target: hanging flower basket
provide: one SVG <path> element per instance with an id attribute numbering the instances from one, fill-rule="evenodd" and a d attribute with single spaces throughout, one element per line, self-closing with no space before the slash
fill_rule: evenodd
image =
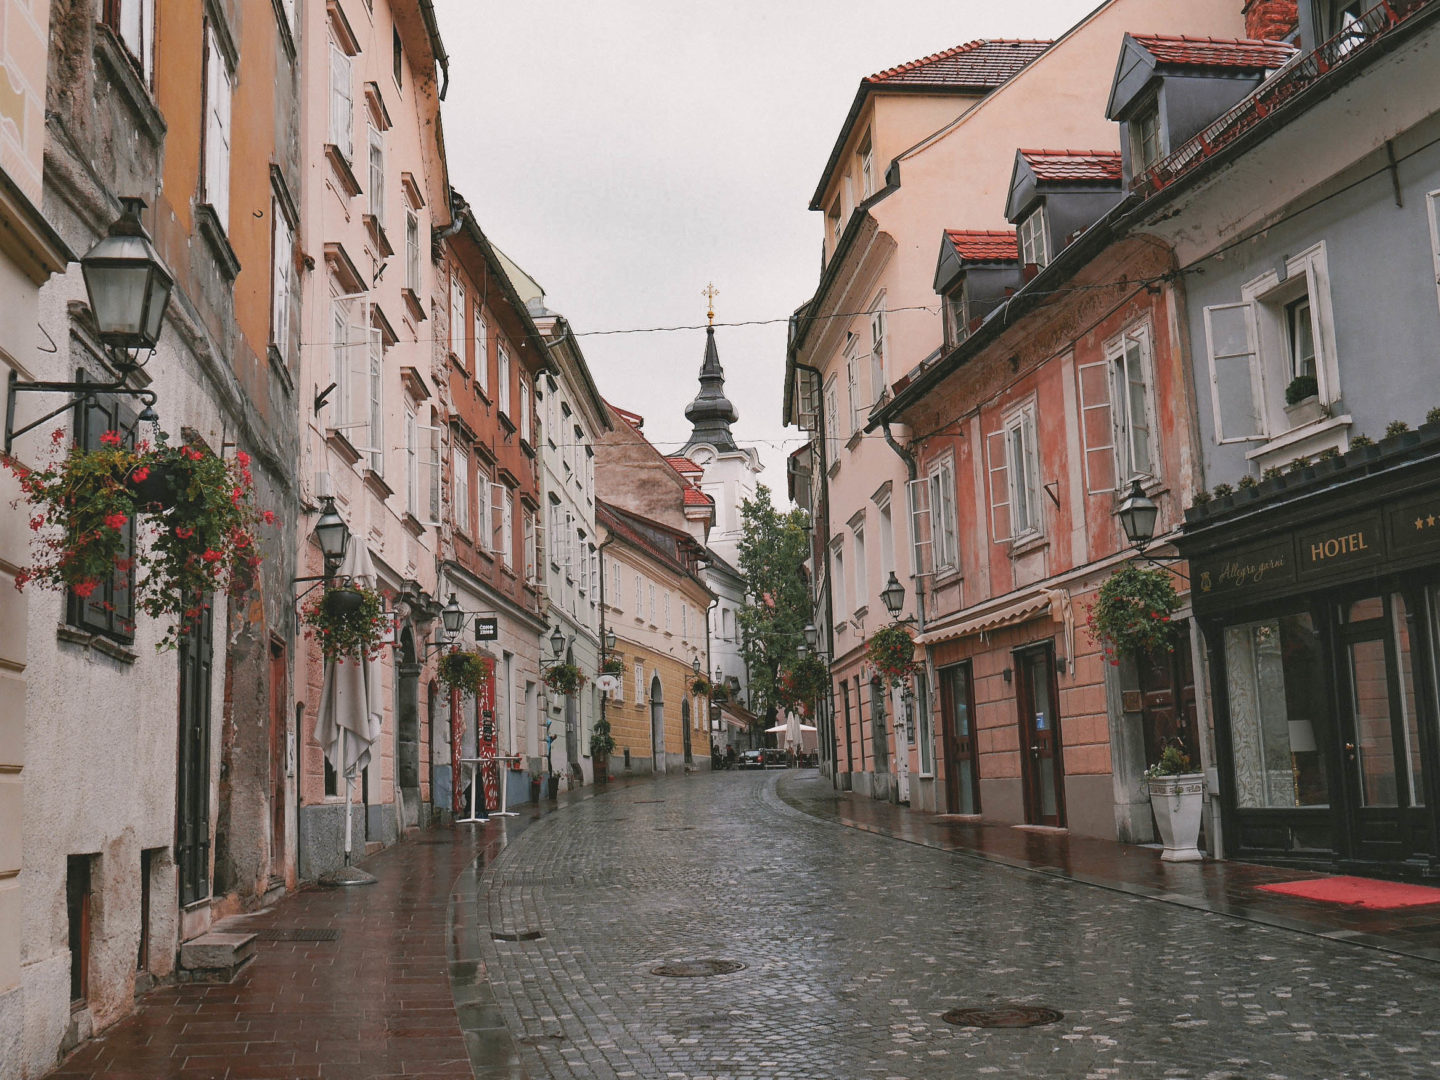
<path id="1" fill-rule="evenodd" d="M 731 695 L 728 687 L 724 682 L 711 683 L 711 688 L 710 697 L 713 702 L 720 703 L 728 703 L 731 699 Z"/>
<path id="2" fill-rule="evenodd" d="M 553 692 L 562 696 L 570 696 L 578 693 L 585 681 L 585 676 L 576 664 L 567 663 L 553 665 L 543 675 L 544 684 Z"/>
<path id="3" fill-rule="evenodd" d="M 474 652 L 453 649 L 442 656 L 439 666 L 439 676 L 446 686 L 466 695 L 477 696 L 488 681 L 489 670 L 482 656 Z"/>
<path id="4" fill-rule="evenodd" d="M 1111 663 L 1118 666 L 1120 654 L 1140 655 L 1148 652 L 1173 651 L 1178 631 L 1170 618 L 1181 606 L 1172 575 L 1166 571 L 1127 564 L 1112 575 L 1102 586 L 1087 616 L 1088 629 Z"/>
<path id="5" fill-rule="evenodd" d="M 331 588 L 311 600 L 301 612 L 307 638 L 318 642 L 326 660 L 372 658 L 378 654 L 384 630 L 383 599 L 377 591 L 362 586 L 346 585 Z M 348 595 L 342 602 L 331 595 L 344 592 L 359 597 L 357 606 Z"/>
<path id="6" fill-rule="evenodd" d="M 602 661 L 600 667 L 601 674 L 619 676 L 623 676 L 624 672 L 624 661 L 622 657 L 614 654 L 608 654 Z"/>
<path id="7" fill-rule="evenodd" d="M 893 687 L 898 687 L 905 679 L 916 671 L 918 667 L 914 659 L 914 639 L 906 628 L 897 622 L 876 631 L 868 644 L 867 656 L 871 665 L 881 679 Z"/>
<path id="8" fill-rule="evenodd" d="M 175 647 L 208 606 L 206 595 L 217 592 L 237 594 L 250 587 L 260 560 L 253 529 L 259 524 L 275 524 L 274 513 L 255 509 L 249 456 L 242 451 L 227 461 L 202 446 L 167 444 L 127 446 L 121 433 L 109 430 L 100 436 L 100 446 L 92 451 L 73 446 L 61 454 L 64 428 L 51 434 L 55 456 L 41 468 L 31 469 L 8 457 L 3 463 L 17 476 L 22 496 L 29 505 L 33 563 L 15 575 L 18 589 L 32 584 L 89 597 L 106 582 L 135 571 L 135 607 L 158 620 L 172 620 L 159 647 Z"/>
<path id="9" fill-rule="evenodd" d="M 704 676 L 697 676 L 693 680 L 690 686 L 690 694 L 707 697 L 714 691 L 714 685 L 709 679 Z"/>

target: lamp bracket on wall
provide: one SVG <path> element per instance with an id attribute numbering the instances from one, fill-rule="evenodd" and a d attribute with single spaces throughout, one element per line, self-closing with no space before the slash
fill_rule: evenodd
<path id="1" fill-rule="evenodd" d="M 17 372 L 12 369 L 7 381 L 6 417 L 4 439 L 4 451 L 7 456 L 11 454 L 14 440 L 80 403 L 102 395 L 128 396 L 142 401 L 146 407 L 140 419 L 149 422 L 157 421 L 152 409 L 158 397 L 153 390 L 127 387 L 124 375 L 112 383 L 103 383 L 83 381 L 67 382 L 37 381 L 27 382 L 21 381 Z M 14 426 L 18 394 L 22 392 L 61 393 L 72 395 L 63 404 L 20 428 Z"/>

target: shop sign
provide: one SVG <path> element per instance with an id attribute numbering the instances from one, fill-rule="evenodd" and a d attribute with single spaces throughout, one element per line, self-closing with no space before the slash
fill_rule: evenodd
<path id="1" fill-rule="evenodd" d="M 1208 597 L 1227 596 L 1239 590 L 1273 587 L 1291 583 L 1295 580 L 1292 543 L 1288 537 L 1251 547 L 1213 561 L 1196 561 L 1192 566 L 1192 580 L 1199 593 Z"/>
<path id="2" fill-rule="evenodd" d="M 1378 513 L 1370 512 L 1327 523 L 1323 526 L 1299 533 L 1298 540 L 1301 575 L 1306 577 L 1344 573 L 1372 562 L 1379 562 L 1385 555 Z"/>
<path id="3" fill-rule="evenodd" d="M 1397 556 L 1433 552 L 1440 547 L 1440 496 L 1432 495 L 1427 497 L 1410 500 L 1391 509 L 1389 518 L 1392 549 Z"/>

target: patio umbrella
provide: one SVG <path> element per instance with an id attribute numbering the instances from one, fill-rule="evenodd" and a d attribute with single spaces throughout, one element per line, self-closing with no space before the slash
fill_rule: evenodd
<path id="1" fill-rule="evenodd" d="M 337 773 L 345 778 L 345 866 L 325 879 L 336 884 L 370 884 L 377 879 L 351 864 L 353 822 L 350 815 L 355 776 L 369 764 L 373 745 L 380 736 L 383 723 L 380 662 L 376 659 L 344 657 L 327 663 L 315 732 L 325 756 Z M 374 570 L 365 544 L 353 543 L 340 569 L 340 575 L 359 585 L 374 589 L 376 583 Z"/>

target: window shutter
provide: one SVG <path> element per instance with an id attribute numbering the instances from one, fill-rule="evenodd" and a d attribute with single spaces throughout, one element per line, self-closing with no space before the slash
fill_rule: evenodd
<path id="1" fill-rule="evenodd" d="M 347 161 L 353 160 L 353 125 L 352 70 L 351 59 L 336 45 L 332 43 L 330 73 L 331 77 L 330 124 L 329 136 L 331 144 L 338 148 Z"/>
<path id="2" fill-rule="evenodd" d="M 1007 431 L 1003 429 L 986 436 L 986 448 L 991 495 L 992 538 L 996 542 L 1009 540 L 1012 534 L 1010 508 L 1010 494 L 1009 463 L 1007 453 Z"/>
<path id="3" fill-rule="evenodd" d="M 358 298 L 347 305 L 346 348 L 346 385 L 345 429 L 352 445 L 368 451 L 371 447 L 369 398 L 370 394 L 370 329 L 368 325 L 369 303 Z"/>
<path id="4" fill-rule="evenodd" d="M 1253 440 L 1264 436 L 1266 430 L 1259 404 L 1263 401 L 1263 383 L 1258 361 L 1253 307 L 1248 303 L 1208 306 L 1204 312 L 1214 414 L 1217 440 L 1222 443 Z"/>
<path id="5" fill-rule="evenodd" d="M 364 447 L 371 455 L 371 467 L 377 474 L 384 475 L 384 413 L 383 404 L 384 342 L 382 332 L 373 326 L 366 326 L 367 345 L 366 349 L 368 374 L 367 384 L 367 411 Z"/>
<path id="6" fill-rule="evenodd" d="M 207 36 L 206 71 L 206 115 L 204 188 L 206 201 L 213 209 L 223 230 L 229 232 L 228 212 L 231 110 L 231 81 L 225 60 L 219 49 L 214 30 L 210 29 Z"/>
<path id="7" fill-rule="evenodd" d="M 1079 365 L 1077 370 L 1087 493 L 1092 495 L 1113 492 L 1117 486 L 1116 469 L 1115 424 L 1111 399 L 1110 360 Z"/>
<path id="8" fill-rule="evenodd" d="M 933 573 L 933 518 L 929 494 L 929 476 L 906 482 L 910 521 L 912 553 L 912 564 L 917 575 Z"/>
<path id="9" fill-rule="evenodd" d="M 420 425 L 418 429 L 421 442 L 422 459 L 420 466 L 421 479 L 423 489 L 428 492 L 428 516 L 422 523 L 431 526 L 439 525 L 440 519 L 442 471 L 442 435 L 441 428 L 437 426 Z"/>
<path id="10" fill-rule="evenodd" d="M 491 483 L 490 508 L 491 513 L 489 551 L 501 553 L 504 549 L 502 545 L 504 538 L 504 513 L 503 502 L 509 490 L 501 483 Z"/>
<path id="11" fill-rule="evenodd" d="M 290 307 L 292 287 L 291 280 L 294 270 L 293 234 L 290 226 L 280 209 L 278 200 L 271 200 L 272 225 L 272 312 L 271 343 L 275 346 L 283 361 L 289 362 L 289 343 Z"/>
<path id="12" fill-rule="evenodd" d="M 1153 426 L 1150 414 L 1152 405 L 1147 379 L 1147 339 L 1143 333 L 1131 333 L 1124 337 L 1123 370 L 1115 374 L 1125 379 L 1129 443 L 1128 463 L 1132 475 L 1149 476 L 1154 473 L 1153 448 Z"/>

